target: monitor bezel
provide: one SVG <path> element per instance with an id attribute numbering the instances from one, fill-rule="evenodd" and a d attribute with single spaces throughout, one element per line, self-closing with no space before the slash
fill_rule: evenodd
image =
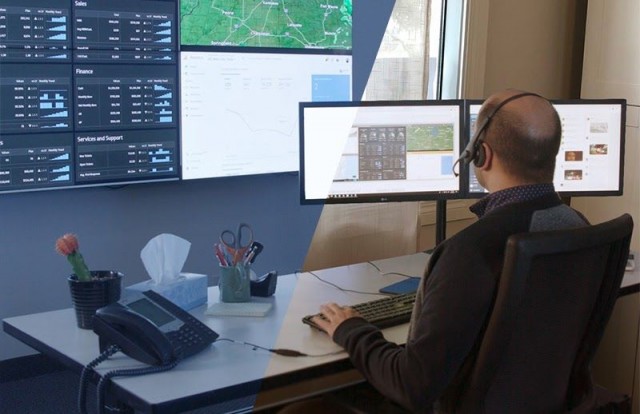
<path id="1" fill-rule="evenodd" d="M 362 194 L 355 197 L 329 197 L 321 199 L 306 198 L 305 178 L 306 174 L 304 163 L 305 158 L 304 127 L 305 108 L 357 107 L 390 106 L 396 107 L 403 106 L 459 106 L 459 123 L 458 144 L 461 152 L 463 142 L 464 120 L 464 100 L 399 100 L 395 101 L 385 100 L 378 101 L 359 101 L 299 102 L 299 158 L 300 162 L 299 173 L 300 205 L 333 204 L 349 204 L 418 201 L 432 201 L 464 198 L 464 174 L 457 176 L 459 190 L 450 192 L 435 192 L 431 191 L 404 193 L 370 194 Z M 456 154 L 456 159 L 460 154 Z"/>
<path id="2" fill-rule="evenodd" d="M 619 177 L 617 190 L 600 190 L 578 191 L 560 191 L 556 188 L 557 193 L 562 197 L 588 197 L 611 196 L 623 196 L 624 174 L 625 144 L 626 138 L 626 99 L 614 98 L 604 98 L 602 99 L 550 99 L 549 101 L 554 105 L 608 105 L 617 104 L 621 106 L 620 141 Z M 465 114 L 465 139 L 464 145 L 466 146 L 471 138 L 471 122 L 469 122 L 470 106 L 475 105 L 481 105 L 485 100 L 477 99 L 466 99 L 464 108 Z M 472 192 L 469 187 L 470 183 L 471 165 L 465 164 L 466 170 L 460 169 L 465 172 L 466 190 L 467 198 L 473 199 L 480 198 L 488 194 L 487 192 Z"/>

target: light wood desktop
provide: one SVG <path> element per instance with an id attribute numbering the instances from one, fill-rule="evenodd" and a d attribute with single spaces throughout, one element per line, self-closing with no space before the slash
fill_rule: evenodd
<path id="1" fill-rule="evenodd" d="M 271 298 L 252 298 L 257 301 L 271 301 L 274 305 L 270 313 L 263 317 L 223 317 L 205 316 L 206 305 L 196 308 L 191 312 L 219 334 L 221 338 L 205 351 L 183 361 L 171 371 L 138 377 L 115 378 L 109 394 L 121 403 L 145 413 L 173 413 L 205 406 L 210 407 L 210 412 L 247 412 L 255 409 L 268 407 L 360 381 L 359 375 L 353 371 L 346 354 L 323 333 L 312 329 L 300 321 L 303 316 L 318 312 L 320 304 L 331 301 L 343 304 L 352 304 L 375 299 L 378 295 L 343 291 L 318 279 L 309 272 L 280 276 L 275 296 Z M 5 331 L 35 349 L 61 362 L 77 372 L 99 355 L 97 336 L 91 331 L 77 328 L 73 309 L 55 311 L 9 318 L 2 322 Z M 381 287 L 405 278 L 395 272 L 413 276 L 421 276 L 429 256 L 423 252 L 412 255 L 316 271 L 315 275 L 342 288 L 374 293 Z M 145 366 L 118 352 L 95 370 L 103 374 L 111 370 Z M 276 355 L 251 345 L 269 348 L 286 348 L 317 356 L 289 357 Z M 384 330 L 387 339 L 403 343 L 406 336 L 407 324 Z M 217 302 L 219 293 L 215 286 L 209 289 L 209 303 Z"/>

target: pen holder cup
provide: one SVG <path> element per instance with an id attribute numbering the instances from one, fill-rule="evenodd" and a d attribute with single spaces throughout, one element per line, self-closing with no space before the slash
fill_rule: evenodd
<path id="1" fill-rule="evenodd" d="M 249 265 L 238 264 L 234 266 L 220 266 L 221 273 L 219 279 L 220 301 L 223 302 L 246 302 L 250 301 L 250 276 L 251 270 Z"/>

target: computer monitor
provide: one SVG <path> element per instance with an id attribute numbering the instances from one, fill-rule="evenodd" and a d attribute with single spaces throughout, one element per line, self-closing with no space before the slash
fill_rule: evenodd
<path id="1" fill-rule="evenodd" d="M 551 100 L 560 117 L 562 126 L 562 139 L 556 162 L 554 185 L 557 192 L 564 197 L 587 196 L 622 196 L 623 185 L 626 103 L 625 99 L 585 99 L 581 100 Z M 483 100 L 467 100 L 465 104 L 467 142 L 474 133 L 476 119 Z M 471 166 L 468 172 L 468 193 L 471 198 L 483 196 L 487 191 L 479 183 Z"/>
<path id="2" fill-rule="evenodd" d="M 275 2 L 256 2 L 250 7 L 239 1 L 203 2 L 171 0 L 0 0 L 0 193 L 106 185 L 117 185 L 150 181 L 190 179 L 297 171 L 299 163 L 298 144 L 298 102 L 303 101 L 347 101 L 352 99 L 352 8 L 342 0 L 315 2 L 292 0 L 277 7 Z"/>
<path id="3" fill-rule="evenodd" d="M 442 100 L 438 101 L 393 101 L 300 103 L 300 187 L 302 204 L 327 203 L 344 203 L 431 200 L 459 198 L 461 193 L 460 177 L 454 175 L 452 167 L 460 152 L 463 120 L 463 100 Z"/>
<path id="4" fill-rule="evenodd" d="M 182 179 L 194 179 L 297 171 L 299 163 L 298 142 L 298 103 L 302 101 L 350 101 L 352 97 L 352 31 L 351 8 L 342 0 L 315 1 L 295 0 L 284 2 L 252 2 L 251 8 L 242 2 L 228 0 L 215 3 L 215 7 L 209 2 L 182 2 L 181 25 Z"/>
<path id="5" fill-rule="evenodd" d="M 179 179 L 178 34 L 178 1 L 114 0 L 73 1 L 69 0 L 0 0 L 0 193 L 15 192 Z"/>
<path id="6" fill-rule="evenodd" d="M 182 151 L 182 176 L 184 180 L 297 171 L 299 165 L 298 142 L 298 102 L 303 101 L 350 101 L 352 96 L 352 60 L 350 51 L 335 54 L 330 51 L 307 53 L 243 51 L 217 49 L 205 51 L 186 51 L 184 47 L 181 53 Z"/>

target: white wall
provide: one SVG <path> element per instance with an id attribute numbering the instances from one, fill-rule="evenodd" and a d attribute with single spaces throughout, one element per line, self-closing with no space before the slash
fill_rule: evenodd
<path id="1" fill-rule="evenodd" d="M 640 39 L 640 26 L 637 21 L 640 16 L 640 2 L 636 0 L 589 0 L 581 97 L 586 98 L 626 98 L 628 103 L 626 137 L 625 163 L 623 197 L 574 199 L 572 205 L 579 209 L 593 222 L 601 222 L 628 211 L 633 216 L 636 227 L 632 241 L 632 249 L 636 250 L 640 249 L 640 163 L 637 158 L 640 153 L 640 49 L 638 39 Z"/>
<path id="2" fill-rule="evenodd" d="M 483 98 L 503 88 L 515 88 L 533 91 L 549 98 L 577 98 L 579 93 L 580 65 L 582 58 L 582 30 L 584 11 L 584 0 L 471 0 L 469 4 L 469 28 L 468 32 L 464 89 L 464 96 L 468 98 Z"/>
<path id="3" fill-rule="evenodd" d="M 640 250 L 640 164 L 637 159 L 640 152 L 640 62 L 640 26 L 637 21 L 640 16 L 640 0 L 589 0 L 586 29 L 582 85 L 582 98 L 626 98 L 628 105 L 626 128 L 626 146 L 623 197 L 573 199 L 572 205 L 579 209 L 593 222 L 602 222 L 627 211 L 634 217 L 635 226 L 631 249 Z M 634 395 L 632 412 L 640 413 L 640 356 L 638 349 L 640 338 L 640 294 L 636 293 L 619 299 L 593 364 L 594 379 L 607 388 Z"/>

